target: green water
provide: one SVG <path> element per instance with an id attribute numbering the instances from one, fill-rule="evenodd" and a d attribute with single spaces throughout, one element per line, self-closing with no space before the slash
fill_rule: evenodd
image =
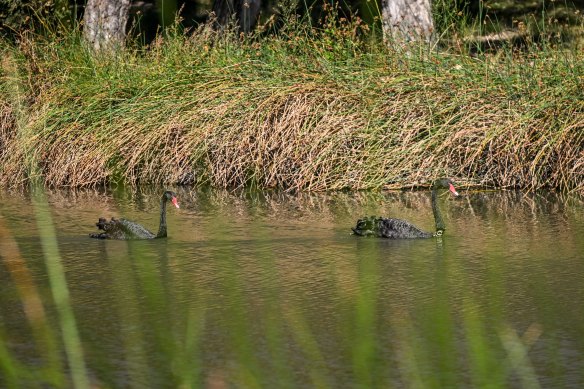
<path id="1" fill-rule="evenodd" d="M 442 239 L 396 241 L 352 236 L 349 229 L 365 214 L 404 218 L 429 231 L 433 226 L 429 192 L 299 194 L 245 191 L 229 192 L 175 187 L 182 208 L 168 210 L 169 239 L 146 241 L 101 241 L 88 238 L 98 217 L 124 216 L 157 231 L 160 189 L 145 188 L 138 191 L 49 191 L 45 197 L 19 192 L 0 192 L 0 387 L 82 387 L 86 381 L 98 388 L 453 388 L 457 387 L 580 388 L 584 382 L 584 206 L 580 199 L 552 194 L 525 195 L 518 192 L 461 191 L 461 198 L 441 197 L 440 204 L 448 230 Z M 73 359 L 68 352 L 77 333 L 83 355 Z M 52 270 L 60 263 L 66 285 L 60 285 Z M 70 300 L 56 302 L 56 294 L 65 286 Z M 72 329 L 64 318 L 68 306 L 74 320 Z"/>

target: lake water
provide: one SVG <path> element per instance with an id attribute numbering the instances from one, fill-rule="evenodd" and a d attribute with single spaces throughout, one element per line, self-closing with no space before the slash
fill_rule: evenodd
<path id="1" fill-rule="evenodd" d="M 157 232 L 160 187 L 137 190 L 48 190 L 46 197 L 20 192 L 0 192 L 0 387 L 73 387 L 68 377 L 72 359 L 66 352 L 68 341 L 79 335 L 86 370 L 81 373 L 97 388 L 357 388 L 431 388 L 472 387 L 581 388 L 584 384 L 584 207 L 581 199 L 556 194 L 461 190 L 462 197 L 440 196 L 440 205 L 448 229 L 442 238 L 397 241 L 353 236 L 350 228 L 365 214 L 403 218 L 426 230 L 434 229 L 429 191 L 308 194 L 175 188 L 181 209 L 168 208 L 168 238 L 149 241 L 102 241 L 88 238 L 98 217 L 123 216 Z M 66 324 L 57 263 L 62 265 L 69 299 L 64 304 L 73 312 L 73 331 Z"/>

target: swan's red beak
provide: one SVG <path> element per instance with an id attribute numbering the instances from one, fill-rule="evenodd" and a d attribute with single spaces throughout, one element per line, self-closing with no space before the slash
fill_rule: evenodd
<path id="1" fill-rule="evenodd" d="M 177 208 L 180 208 L 178 202 L 178 201 L 176 197 L 172 197 L 171 202 L 172 200 L 173 205 Z"/>
<path id="2" fill-rule="evenodd" d="M 456 190 L 452 183 L 449 183 L 449 189 L 453 194 L 455 196 L 459 196 L 459 194 Z"/>

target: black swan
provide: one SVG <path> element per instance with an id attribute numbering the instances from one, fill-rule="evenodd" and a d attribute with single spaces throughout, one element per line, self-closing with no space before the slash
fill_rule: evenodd
<path id="1" fill-rule="evenodd" d="M 422 231 L 410 223 L 404 220 L 391 218 L 374 217 L 374 216 L 359 219 L 355 228 L 352 228 L 354 234 L 361 236 L 374 236 L 394 239 L 425 238 L 438 237 L 442 235 L 445 230 L 445 225 L 439 209 L 437 205 L 437 189 L 447 189 L 455 196 L 459 196 L 450 179 L 446 178 L 436 179 L 432 185 L 431 203 L 435 221 L 436 231 L 434 233 Z"/>
<path id="2" fill-rule="evenodd" d="M 96 226 L 104 232 L 90 234 L 90 238 L 103 239 L 125 240 L 144 239 L 167 238 L 166 212 L 166 204 L 169 199 L 176 208 L 180 208 L 175 193 L 171 191 L 165 191 L 161 200 L 160 221 L 158 233 L 155 235 L 140 224 L 124 219 L 118 219 L 112 218 L 109 222 L 104 218 L 100 218 Z"/>

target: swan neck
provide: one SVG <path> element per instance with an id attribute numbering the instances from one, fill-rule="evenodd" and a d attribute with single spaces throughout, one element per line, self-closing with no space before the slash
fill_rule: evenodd
<path id="1" fill-rule="evenodd" d="M 158 238 L 167 236 L 166 214 L 166 206 L 167 200 L 165 196 L 162 197 L 161 203 L 160 220 L 159 229 L 157 235 Z"/>
<path id="2" fill-rule="evenodd" d="M 446 229 L 445 226 L 441 213 L 438 207 L 437 200 L 437 192 L 436 188 L 433 188 L 432 191 L 431 203 L 435 221 L 436 231 L 443 231 Z"/>

